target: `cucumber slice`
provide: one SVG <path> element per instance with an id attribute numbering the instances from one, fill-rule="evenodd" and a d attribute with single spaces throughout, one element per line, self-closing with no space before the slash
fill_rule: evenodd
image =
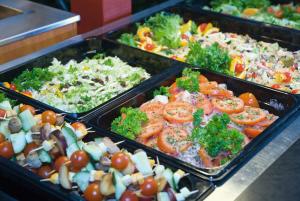
<path id="1" fill-rule="evenodd" d="M 14 106 L 13 109 L 16 113 L 17 114 L 19 114 L 20 110 L 20 106 L 18 105 L 16 106 Z"/>
<path id="2" fill-rule="evenodd" d="M 89 185 L 89 181 L 90 173 L 87 171 L 83 171 L 81 172 L 80 172 L 76 174 L 75 175 L 73 178 L 73 182 L 75 182 L 79 187 L 82 192 L 84 192 L 88 186 Z"/>
<path id="3" fill-rule="evenodd" d="M 146 154 L 144 151 L 142 151 L 137 153 L 132 156 L 132 160 L 134 163 L 138 171 L 142 173 L 144 176 L 147 175 L 152 175 L 152 169 L 150 163 Z"/>
<path id="4" fill-rule="evenodd" d="M 103 140 L 103 138 L 96 138 L 95 137 L 94 142 L 98 144 L 102 142 Z"/>
<path id="5" fill-rule="evenodd" d="M 9 121 L 0 121 L 0 131 L 6 138 L 7 139 L 8 139 L 11 133 L 8 127 Z"/>
<path id="6" fill-rule="evenodd" d="M 171 187 L 171 188 L 176 189 L 176 186 L 173 178 L 173 174 L 172 169 L 171 171 L 168 167 L 163 173 L 163 175 L 166 179 Z"/>
<path id="7" fill-rule="evenodd" d="M 29 131 L 35 124 L 36 126 L 36 121 L 34 117 L 30 111 L 28 110 L 26 110 L 21 113 L 19 115 L 20 118 L 22 123 L 22 127 L 25 131 Z"/>
<path id="8" fill-rule="evenodd" d="M 62 130 L 63 135 L 65 138 L 68 146 L 69 146 L 77 142 L 77 138 L 75 134 L 74 130 L 71 126 L 70 124 L 65 123 L 64 127 L 63 125 L 61 132 Z"/>
<path id="9" fill-rule="evenodd" d="M 25 135 L 26 141 L 28 144 L 32 142 L 33 141 L 32 137 L 32 133 L 33 132 L 29 131 L 28 132 L 27 131 Z"/>
<path id="10" fill-rule="evenodd" d="M 102 149 L 98 146 L 95 144 L 86 144 L 83 146 L 83 150 L 87 152 L 92 158 L 93 160 L 98 161 L 99 161 L 103 154 Z"/>
<path id="11" fill-rule="evenodd" d="M 10 140 L 11 140 L 14 152 L 16 154 L 20 153 L 24 149 L 26 145 L 26 141 L 25 134 L 22 130 L 21 132 L 15 134 L 11 134 L 10 136 Z"/>
<path id="12" fill-rule="evenodd" d="M 38 153 L 40 161 L 44 163 L 51 163 L 52 161 L 51 156 L 48 154 L 49 153 L 44 150 L 40 150 Z"/>
<path id="13" fill-rule="evenodd" d="M 161 192 L 157 194 L 157 201 L 170 201 L 170 200 L 169 196 L 167 192 Z"/>
<path id="14" fill-rule="evenodd" d="M 77 141 L 77 143 L 81 151 L 83 148 L 83 146 L 86 144 L 84 142 L 80 140 L 81 141 Z"/>
<path id="15" fill-rule="evenodd" d="M 89 172 L 93 170 L 95 170 L 95 168 L 91 162 L 89 162 L 85 168 L 82 169 L 85 170 Z"/>
<path id="16" fill-rule="evenodd" d="M 66 153 L 68 158 L 70 158 L 73 153 L 78 150 L 80 150 L 78 145 L 76 142 L 72 144 L 66 148 Z"/>
<path id="17" fill-rule="evenodd" d="M 0 109 L 7 110 L 12 110 L 12 107 L 9 101 L 7 100 L 0 103 Z"/>
<path id="18" fill-rule="evenodd" d="M 115 185 L 115 195 L 117 200 L 119 200 L 124 192 L 126 191 L 126 187 L 122 182 L 122 180 L 119 174 L 115 171 L 112 172 L 114 187 Z"/>

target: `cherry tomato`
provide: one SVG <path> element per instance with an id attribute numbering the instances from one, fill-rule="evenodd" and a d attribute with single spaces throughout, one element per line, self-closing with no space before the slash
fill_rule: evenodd
<path id="1" fill-rule="evenodd" d="M 56 115 L 57 114 L 52 111 L 48 110 L 47 110 L 43 112 L 42 115 L 42 122 L 45 123 L 50 123 L 51 125 L 55 125 L 57 119 Z"/>
<path id="2" fill-rule="evenodd" d="M 244 103 L 242 99 L 235 97 L 231 97 L 233 98 L 218 99 L 216 98 L 212 99 L 212 104 L 215 105 L 213 106 L 219 110 L 219 111 L 224 112 L 229 114 L 242 112 L 244 108 Z"/>
<path id="3" fill-rule="evenodd" d="M 204 32 L 208 24 L 206 23 L 202 23 L 201 25 L 200 23 L 200 28 L 201 32 Z"/>
<path id="4" fill-rule="evenodd" d="M 257 77 L 257 73 L 253 72 L 251 76 L 251 77 L 255 79 Z"/>
<path id="5" fill-rule="evenodd" d="M 118 152 L 114 154 L 111 159 L 112 165 L 112 167 L 120 171 L 124 170 L 128 165 L 129 163 L 129 157 L 125 154 L 121 152 Z"/>
<path id="6" fill-rule="evenodd" d="M 145 49 L 149 51 L 153 50 L 155 47 L 153 44 L 148 44 L 150 43 L 146 44 Z"/>
<path id="7" fill-rule="evenodd" d="M 235 72 L 238 73 L 238 74 L 243 72 L 245 68 L 243 64 L 238 63 L 238 64 L 235 65 Z"/>
<path id="8" fill-rule="evenodd" d="M 243 107 L 245 108 L 243 112 L 239 113 L 233 114 L 230 115 L 230 119 L 234 122 L 238 124 L 247 125 L 254 125 L 259 122 L 265 120 L 266 116 L 266 115 L 265 111 L 259 108 L 250 107 L 248 106 Z"/>
<path id="9" fill-rule="evenodd" d="M 84 198 L 88 201 L 101 201 L 103 200 L 103 196 L 100 191 L 100 187 L 99 183 L 93 183 L 89 184 L 89 185 L 84 192 Z"/>
<path id="10" fill-rule="evenodd" d="M 300 13 L 300 7 L 299 5 L 296 9 L 296 12 L 299 13 Z"/>
<path id="11" fill-rule="evenodd" d="M 12 83 L 10 85 L 10 89 L 15 91 L 16 89 L 16 85 Z"/>
<path id="12" fill-rule="evenodd" d="M 144 180 L 144 181 L 140 186 L 141 191 L 142 195 L 147 196 L 153 196 L 157 193 L 158 189 L 157 183 L 154 179 L 153 177 L 149 177 Z"/>
<path id="13" fill-rule="evenodd" d="M 33 114 L 31 115 L 35 115 L 36 111 L 35 113 L 35 108 L 31 107 L 33 106 L 27 105 L 22 105 L 24 106 L 20 107 L 20 112 L 22 112 L 26 110 L 28 110 Z"/>
<path id="14" fill-rule="evenodd" d="M 285 76 L 285 80 L 284 78 L 283 82 L 287 83 L 291 82 L 292 78 L 291 74 L 289 72 L 285 72 L 284 74 Z"/>
<path id="15" fill-rule="evenodd" d="M 182 123 L 189 122 L 193 121 L 193 109 L 194 109 L 192 105 L 188 103 L 184 102 L 171 102 L 167 104 L 166 104 L 163 111 L 163 117 L 169 121 L 169 122 L 176 123 Z"/>
<path id="16" fill-rule="evenodd" d="M 278 84 L 273 84 L 271 87 L 271 88 L 276 89 L 280 89 L 280 85 Z"/>
<path id="17" fill-rule="evenodd" d="M 182 39 L 189 40 L 189 36 L 185 34 L 182 34 L 181 37 Z"/>
<path id="18" fill-rule="evenodd" d="M 274 13 L 274 9 L 272 7 L 268 7 L 267 10 L 268 13 L 273 14 Z"/>
<path id="19" fill-rule="evenodd" d="M 0 117 L 4 118 L 6 115 L 6 111 L 2 109 L 0 109 Z"/>
<path id="20" fill-rule="evenodd" d="M 4 134 L 0 133 L 0 143 L 2 143 L 2 142 L 6 141 Z"/>
<path id="21" fill-rule="evenodd" d="M 83 123 L 79 122 L 76 122 L 71 125 L 75 130 L 79 130 L 80 131 L 84 134 L 87 134 L 87 129 L 85 125 Z"/>
<path id="22" fill-rule="evenodd" d="M 281 10 L 276 11 L 274 12 L 274 16 L 278 18 L 282 18 L 283 16 L 283 11 Z"/>
<path id="23" fill-rule="evenodd" d="M 295 89 L 290 92 L 293 94 L 298 94 L 299 92 L 299 90 L 297 89 Z"/>
<path id="24" fill-rule="evenodd" d="M 252 93 L 247 92 L 242 94 L 238 97 L 242 100 L 243 100 L 243 101 L 246 106 L 259 107 L 259 104 L 256 98 Z"/>
<path id="25" fill-rule="evenodd" d="M 52 168 L 48 165 L 44 165 L 40 167 L 37 172 L 38 175 L 43 178 L 49 178 L 51 174 L 50 173 L 52 172 Z"/>
<path id="26" fill-rule="evenodd" d="M 30 142 L 32 143 L 27 144 L 24 150 L 23 151 L 23 152 L 25 156 L 26 158 L 28 154 L 34 149 L 38 148 L 38 145 L 34 142 Z"/>
<path id="27" fill-rule="evenodd" d="M 81 169 L 85 167 L 88 164 L 89 160 L 89 156 L 86 154 L 87 153 L 81 150 L 77 150 L 79 151 L 76 151 L 72 154 L 70 158 L 72 165 L 75 169 Z"/>
<path id="28" fill-rule="evenodd" d="M 12 143 L 8 141 L 4 141 L 6 142 L 2 142 L 0 145 L 0 156 L 5 158 L 9 159 L 14 156 L 14 152 L 13 150 Z"/>
<path id="29" fill-rule="evenodd" d="M 137 201 L 139 200 L 137 196 L 134 192 L 128 190 L 126 191 L 122 194 L 122 195 L 120 199 L 120 201 Z"/>
<path id="30" fill-rule="evenodd" d="M 56 159 L 54 164 L 54 168 L 58 173 L 60 168 L 63 164 L 64 164 L 68 162 L 70 160 L 65 156 L 60 156 L 60 157 Z"/>

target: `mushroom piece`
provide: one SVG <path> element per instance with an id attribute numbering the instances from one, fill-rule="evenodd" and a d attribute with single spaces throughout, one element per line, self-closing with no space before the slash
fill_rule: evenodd
<path id="1" fill-rule="evenodd" d="M 111 155 L 112 154 L 116 153 L 120 151 L 119 147 L 116 145 L 115 144 L 110 138 L 106 137 L 104 137 L 102 141 L 108 149 L 108 151 Z"/>
<path id="2" fill-rule="evenodd" d="M 26 158 L 26 162 L 30 167 L 34 168 L 38 168 L 42 166 L 42 162 L 41 162 L 37 153 L 38 152 L 35 152 L 28 154 Z"/>
<path id="3" fill-rule="evenodd" d="M 39 125 L 35 125 L 31 127 L 31 131 L 35 133 L 39 133 L 41 129 L 41 126 Z"/>
<path id="4" fill-rule="evenodd" d="M 57 115 L 56 120 L 56 126 L 62 126 L 64 124 L 65 120 L 63 115 Z"/>
<path id="5" fill-rule="evenodd" d="M 22 128 L 22 124 L 19 118 L 15 117 L 14 117 L 10 119 L 8 125 L 8 127 L 11 133 L 16 133 L 20 132 L 20 131 Z"/>
<path id="6" fill-rule="evenodd" d="M 41 134 L 41 135 L 42 140 L 48 140 L 51 132 L 51 125 L 49 123 L 45 123 L 47 124 L 44 124 L 44 126 L 42 126 L 40 130 Z"/>
<path id="7" fill-rule="evenodd" d="M 60 130 L 54 130 L 52 133 L 51 131 L 50 138 L 56 142 L 56 146 L 57 146 L 61 154 L 62 155 L 66 155 L 66 152 L 65 151 L 67 147 L 67 143 L 65 139 L 65 138 Z"/>
<path id="8" fill-rule="evenodd" d="M 115 193 L 115 188 L 113 182 L 113 177 L 111 173 L 107 173 L 109 174 L 104 175 L 102 181 L 100 183 L 100 191 L 102 195 L 107 196 L 111 195 L 111 194 Z"/>
<path id="9" fill-rule="evenodd" d="M 72 187 L 71 181 L 69 179 L 69 171 L 67 167 L 65 166 L 67 165 L 62 165 L 59 170 L 59 182 L 63 188 L 67 189 L 71 189 Z"/>

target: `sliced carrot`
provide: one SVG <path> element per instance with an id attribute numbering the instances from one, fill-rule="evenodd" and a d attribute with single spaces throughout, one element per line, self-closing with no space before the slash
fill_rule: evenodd
<path id="1" fill-rule="evenodd" d="M 213 167 L 212 160 L 212 159 L 208 154 L 204 148 L 200 148 L 198 152 L 198 154 L 203 164 L 206 168 L 210 168 Z"/>

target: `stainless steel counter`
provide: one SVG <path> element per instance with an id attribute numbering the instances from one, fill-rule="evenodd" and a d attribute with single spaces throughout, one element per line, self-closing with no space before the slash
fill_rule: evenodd
<path id="1" fill-rule="evenodd" d="M 0 5 L 9 7 L 20 11 L 21 13 L 10 16 L 6 18 L 2 18 L 0 21 L 0 46 L 14 41 L 23 39 L 44 32 L 57 28 L 79 21 L 80 17 L 74 14 L 49 7 L 32 2 L 23 0 L 0 0 Z"/>

